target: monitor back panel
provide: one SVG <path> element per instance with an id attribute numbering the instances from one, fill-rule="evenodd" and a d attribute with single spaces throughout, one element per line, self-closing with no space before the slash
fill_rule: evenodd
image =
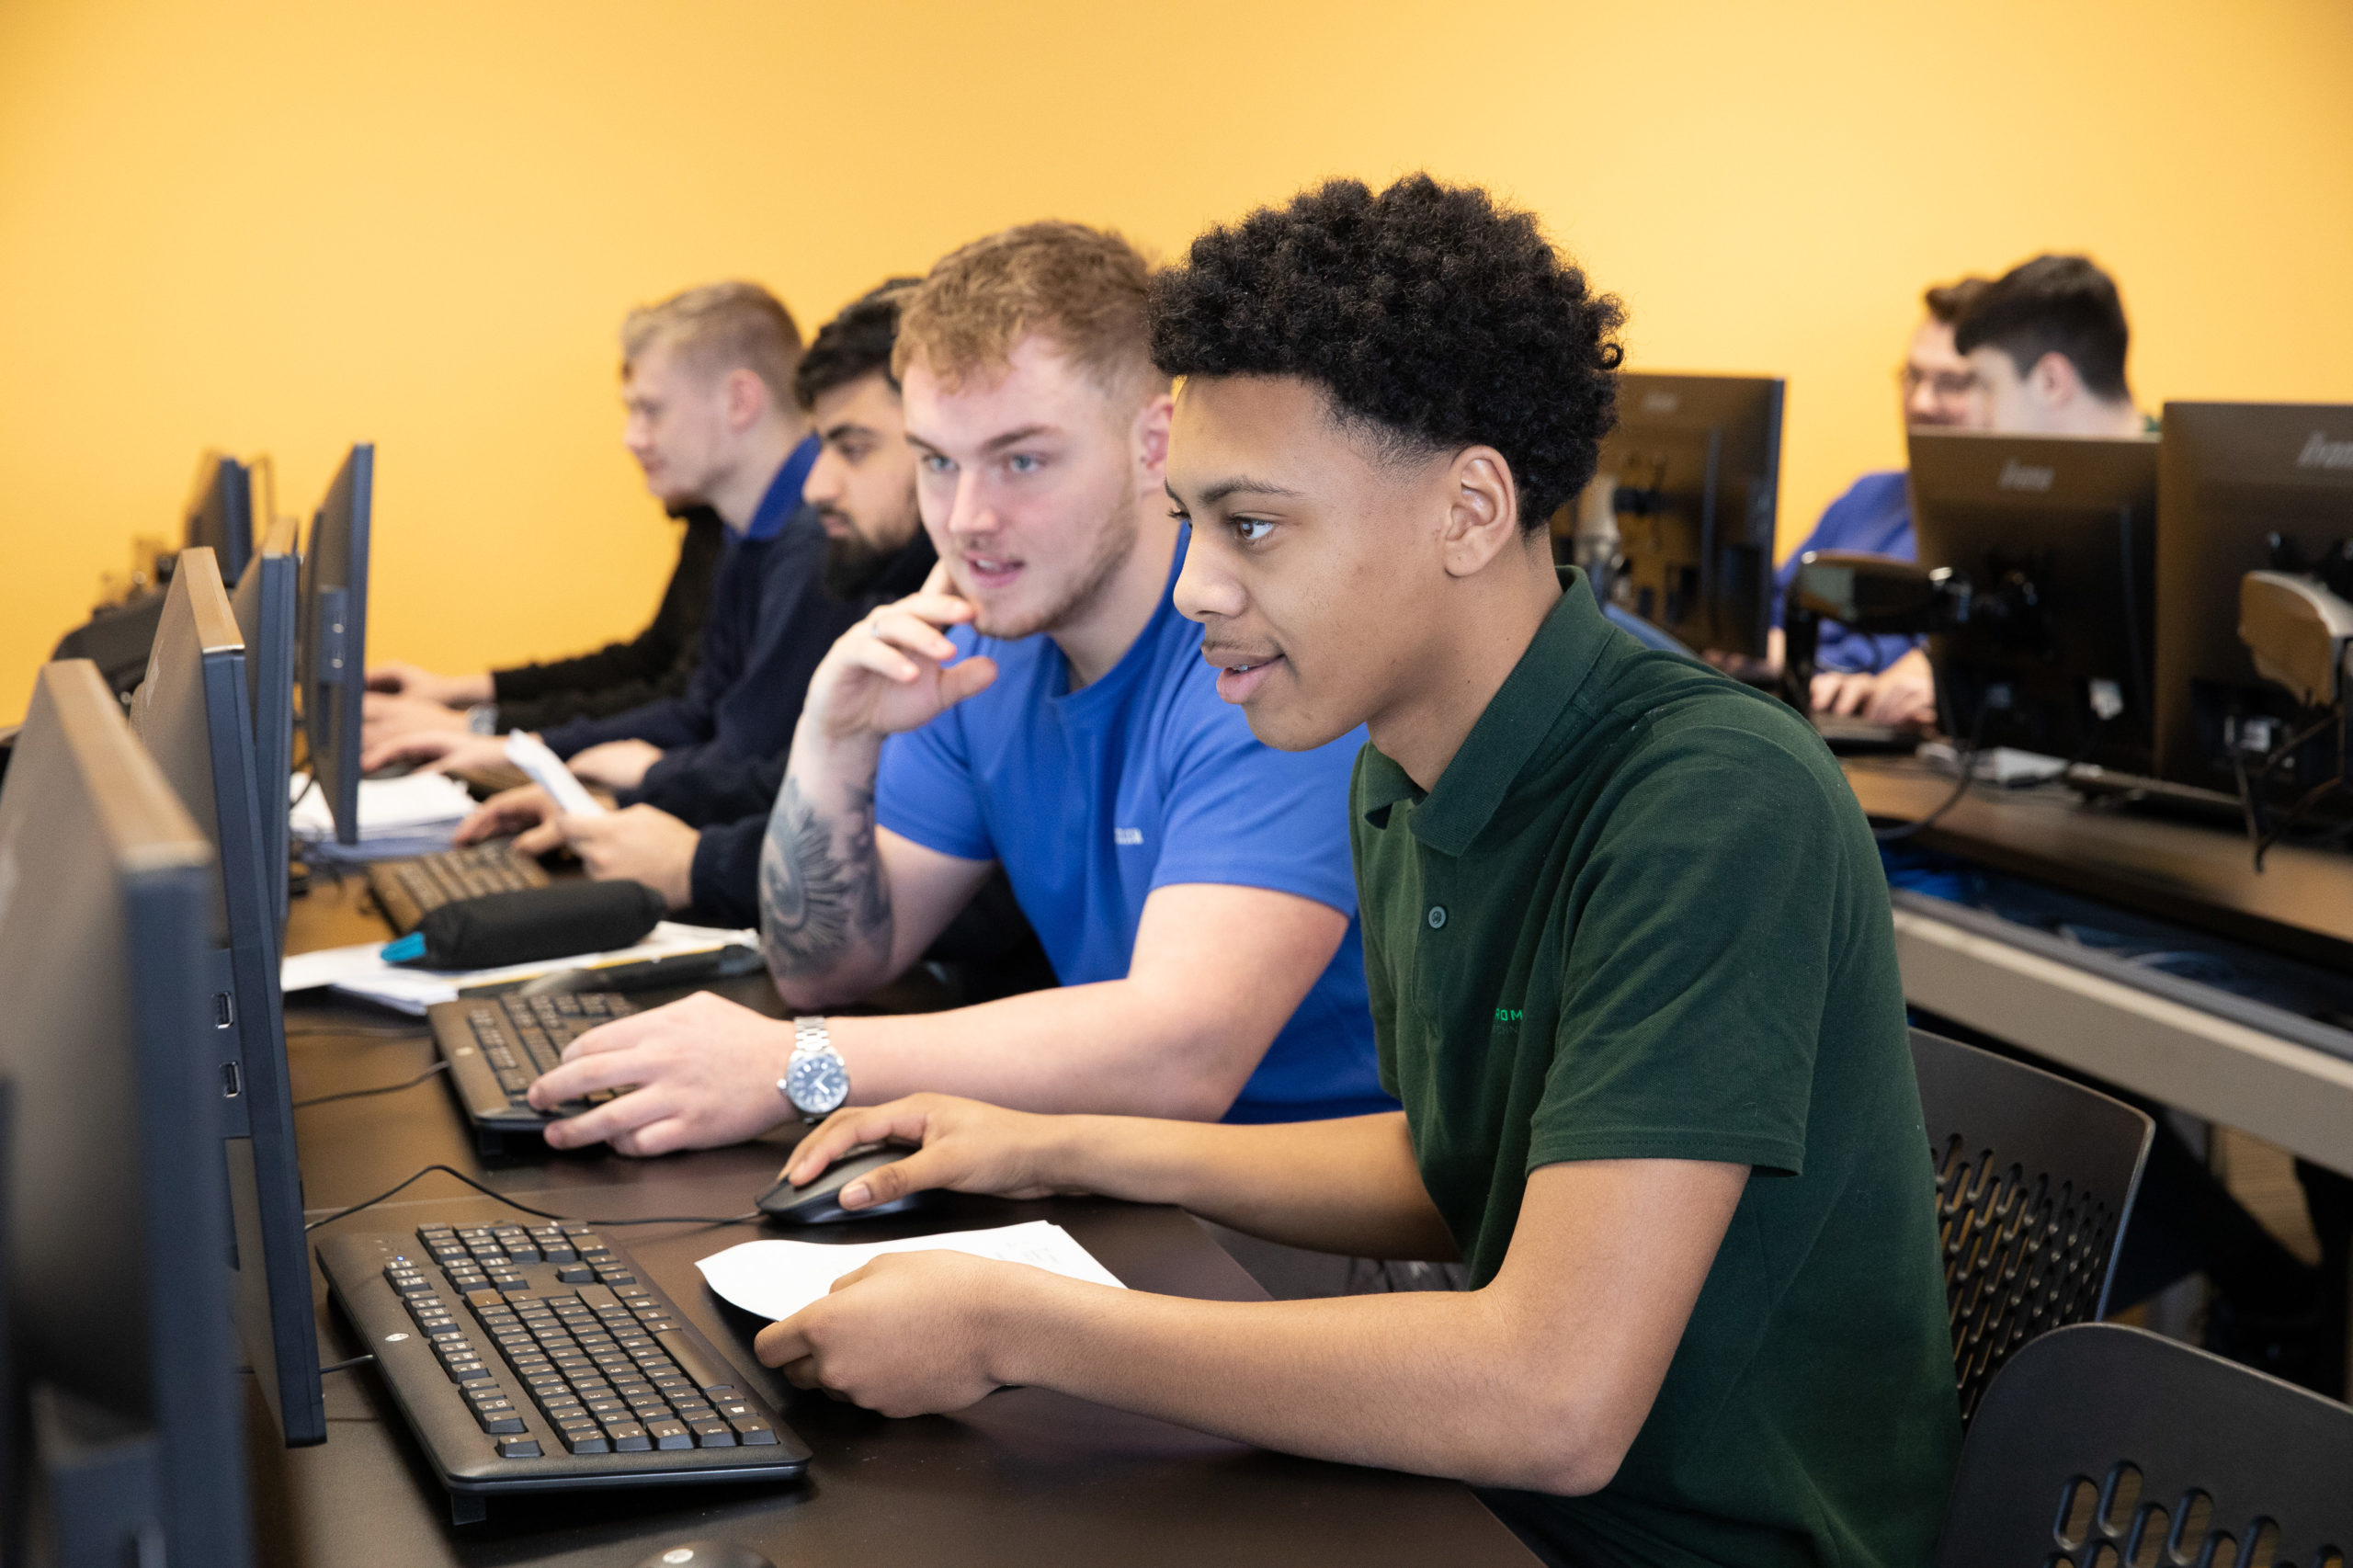
<path id="1" fill-rule="evenodd" d="M 2261 681 L 2237 632 L 2240 584 L 2245 573 L 2270 567 L 2269 536 L 2279 535 L 2310 561 L 2353 534 L 2353 406 L 2323 404 L 2168 403 L 2165 407 L 2159 500 L 2157 773 L 2169 781 L 2228 792 L 2237 789 L 2228 741 L 2246 720 L 2269 721 L 2276 733 L 2297 721 L 2299 710 L 2284 691 Z M 2303 793 L 2334 766 L 2333 744 L 2324 737 L 2275 772 L 2276 794 L 2283 800 Z"/>
<path id="2" fill-rule="evenodd" d="M 1615 483 L 1614 506 L 1624 563 L 1618 597 L 1632 612 L 1673 633 L 1691 647 L 1763 655 L 1769 624 L 1784 383 L 1767 378 L 1628 373 L 1620 377 L 1618 426 L 1604 440 L 1597 480 Z"/>
<path id="3" fill-rule="evenodd" d="M 1937 639 L 1932 653 L 1948 721 L 1960 736 L 2136 773 L 2151 767 L 2154 728 L 2154 596 L 2157 443 L 2151 439 L 2012 436 L 1923 428 L 1909 439 L 1916 559 L 1966 574 L 1974 591 L 1972 625 Z"/>

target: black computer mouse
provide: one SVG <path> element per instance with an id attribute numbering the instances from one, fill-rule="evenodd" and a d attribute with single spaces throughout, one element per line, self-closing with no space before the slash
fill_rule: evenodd
<path id="1" fill-rule="evenodd" d="M 753 1549 L 733 1541 L 697 1540 L 665 1549 L 643 1559 L 636 1568 L 775 1568 L 770 1559 Z"/>
<path id="2" fill-rule="evenodd" d="M 900 1213 L 930 1198 L 930 1193 L 911 1194 L 888 1203 L 854 1210 L 844 1210 L 838 1199 L 839 1191 L 869 1173 L 904 1159 L 914 1149 L 900 1142 L 860 1145 L 848 1151 L 811 1182 L 798 1187 L 781 1177 L 757 1199 L 757 1207 L 765 1215 L 789 1223 L 813 1224 Z"/>

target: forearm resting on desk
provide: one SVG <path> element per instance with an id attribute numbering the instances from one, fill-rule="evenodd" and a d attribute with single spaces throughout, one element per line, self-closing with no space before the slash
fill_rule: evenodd
<path id="1" fill-rule="evenodd" d="M 1482 1290 L 1262 1303 L 1206 1302 L 1110 1290 L 1012 1266 L 935 1253 L 884 1257 L 836 1283 L 833 1294 L 759 1335 L 758 1353 L 801 1386 L 825 1386 L 889 1415 L 961 1408 L 995 1386 L 1037 1385 L 1286 1451 L 1496 1484 L 1577 1494 L 1607 1484 L 1647 1416 L 1742 1190 L 1745 1168 L 1692 1162 L 1606 1161 L 1551 1165 L 1531 1176 L 1510 1251 L 1495 1279 Z"/>

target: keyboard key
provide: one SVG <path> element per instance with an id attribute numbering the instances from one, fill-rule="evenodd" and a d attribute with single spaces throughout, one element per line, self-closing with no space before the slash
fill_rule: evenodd
<path id="1" fill-rule="evenodd" d="M 706 1448 L 728 1448 L 737 1446 L 734 1432 L 727 1422 L 714 1418 L 705 1418 L 690 1421 L 688 1426 L 699 1446 Z"/>
<path id="2" fill-rule="evenodd" d="M 631 1420 L 612 1422 L 605 1426 L 605 1432 L 617 1452 L 650 1451 L 653 1447 L 652 1439 L 642 1424 Z M 774 1441 L 772 1432 L 768 1440 Z"/>
<path id="3" fill-rule="evenodd" d="M 773 1426 L 756 1416 L 733 1417 L 729 1424 L 742 1446 L 777 1445 L 779 1439 Z"/>
<path id="4" fill-rule="evenodd" d="M 585 1432 L 565 1432 L 563 1436 L 566 1450 L 573 1455 L 608 1453 L 612 1450 L 609 1441 L 600 1429 L 592 1429 Z"/>
<path id="5" fill-rule="evenodd" d="M 697 1387 L 709 1390 L 734 1385 L 735 1374 L 706 1358 L 682 1333 L 673 1330 L 657 1334 L 654 1336 L 663 1351 Z"/>
<path id="6" fill-rule="evenodd" d="M 654 1438 L 656 1449 L 667 1450 L 691 1448 L 695 1446 L 692 1433 L 684 1424 L 675 1420 L 657 1420 L 646 1423 L 647 1434 Z"/>
<path id="7" fill-rule="evenodd" d="M 542 1449 L 536 1439 L 526 1437 L 507 1437 L 499 1441 L 495 1448 L 502 1458 L 517 1459 L 542 1458 Z"/>

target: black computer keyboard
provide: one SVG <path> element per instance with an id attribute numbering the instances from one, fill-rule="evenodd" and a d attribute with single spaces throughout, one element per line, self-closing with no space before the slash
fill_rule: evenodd
<path id="1" fill-rule="evenodd" d="M 479 1147 L 492 1151 L 505 1135 L 535 1131 L 548 1120 L 576 1114 L 627 1090 L 601 1090 L 543 1113 L 530 1106 L 525 1097 L 532 1083 L 557 1064 L 565 1047 L 582 1033 L 636 1010 L 625 996 L 610 993 L 581 993 L 549 995 L 513 994 L 435 1004 L 426 1012 L 438 1052 L 449 1062 L 450 1084 L 475 1131 Z"/>
<path id="2" fill-rule="evenodd" d="M 625 1254 L 585 1224 L 426 1224 L 412 1232 L 341 1234 L 320 1243 L 319 1258 L 332 1291 L 366 1342 L 399 1405 L 452 1494 L 477 1499 L 498 1492 L 785 1478 L 805 1470 L 810 1450 Z"/>
<path id="3" fill-rule="evenodd" d="M 515 852 L 507 841 L 495 841 L 412 858 L 377 862 L 369 866 L 369 878 L 377 903 L 397 934 L 407 935 L 426 915 L 444 904 L 492 893 L 548 887 L 551 879 L 534 858 Z"/>

